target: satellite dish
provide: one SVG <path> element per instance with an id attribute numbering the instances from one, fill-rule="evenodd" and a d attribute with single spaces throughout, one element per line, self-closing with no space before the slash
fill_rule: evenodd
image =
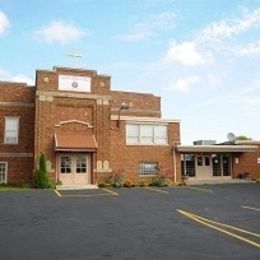
<path id="1" fill-rule="evenodd" d="M 233 142 L 234 142 L 236 138 L 234 133 L 230 132 L 227 134 L 227 137 L 228 141 Z"/>

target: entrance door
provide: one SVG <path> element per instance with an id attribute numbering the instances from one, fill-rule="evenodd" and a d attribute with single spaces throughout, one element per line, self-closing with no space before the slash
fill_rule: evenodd
<path id="1" fill-rule="evenodd" d="M 202 179 L 206 180 L 207 179 L 211 179 L 212 177 L 212 170 L 211 157 L 208 155 L 197 155 L 196 158 L 196 175 L 197 179 Z"/>
<path id="2" fill-rule="evenodd" d="M 90 183 L 90 155 L 86 153 L 82 153 L 78 154 L 61 154 L 59 157 L 59 179 L 62 183 L 64 185 L 85 185 Z"/>

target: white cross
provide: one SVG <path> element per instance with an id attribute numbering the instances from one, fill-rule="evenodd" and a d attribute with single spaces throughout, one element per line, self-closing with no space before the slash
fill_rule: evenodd
<path id="1" fill-rule="evenodd" d="M 79 59 L 83 59 L 83 56 L 78 53 L 77 53 L 75 49 L 72 50 L 72 51 L 66 54 L 66 56 L 67 56 L 73 59 L 74 63 L 75 64 L 72 66 L 77 67 L 80 65 L 78 63 Z"/>

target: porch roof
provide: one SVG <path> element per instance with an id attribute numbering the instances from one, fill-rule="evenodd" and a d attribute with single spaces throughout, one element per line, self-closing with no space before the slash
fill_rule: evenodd
<path id="1" fill-rule="evenodd" d="M 225 152 L 237 153 L 242 152 L 254 152 L 258 149 L 257 145 L 192 145 L 188 146 L 184 145 L 178 145 L 176 149 L 177 149 L 178 152 L 187 153 L 197 153 L 206 152 L 210 153 Z"/>
<path id="2" fill-rule="evenodd" d="M 95 152 L 98 147 L 96 140 L 94 136 L 95 135 L 79 134 L 63 134 L 58 133 L 60 134 L 55 134 L 55 151 L 60 151 L 69 152 L 67 151 L 76 152 Z"/>

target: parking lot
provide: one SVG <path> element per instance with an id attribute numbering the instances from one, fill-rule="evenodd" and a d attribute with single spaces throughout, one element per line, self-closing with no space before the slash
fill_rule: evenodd
<path id="1" fill-rule="evenodd" d="M 99 190 L 69 191 L 36 190 L 0 192 L 0 259 L 201 259 L 260 259 L 260 184 L 224 184 L 222 185 L 207 185 L 183 187 L 145 188 L 97 189 Z"/>

